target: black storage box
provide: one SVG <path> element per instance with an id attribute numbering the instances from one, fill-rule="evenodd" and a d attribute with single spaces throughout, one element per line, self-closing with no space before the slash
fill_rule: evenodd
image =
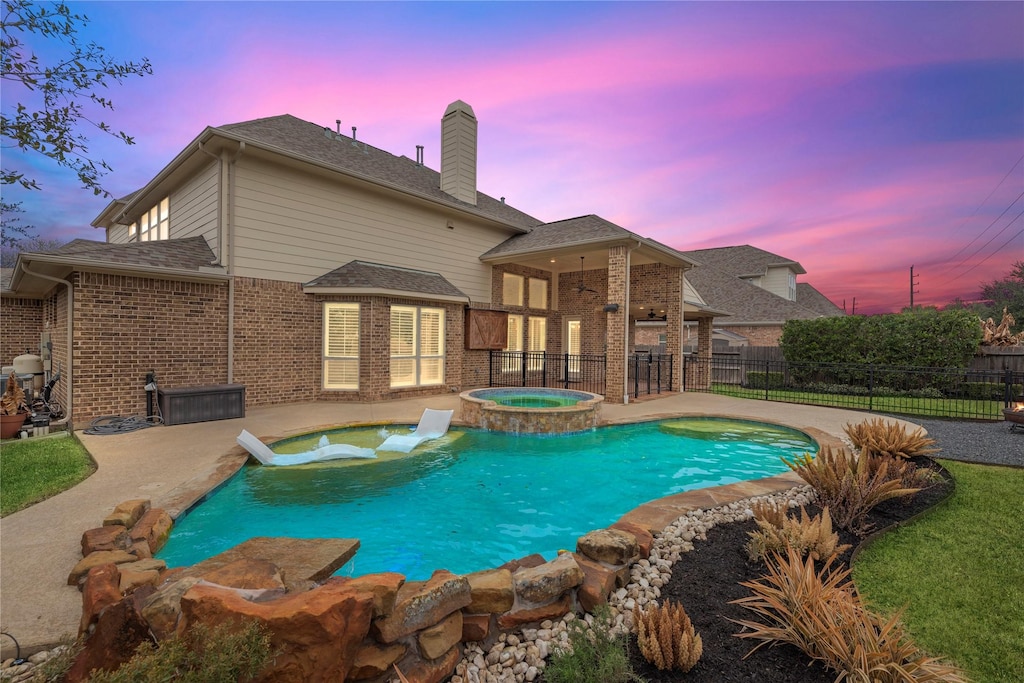
<path id="1" fill-rule="evenodd" d="M 158 388 L 158 403 L 164 425 L 173 425 L 245 417 L 245 386 L 238 384 L 223 384 L 191 387 L 169 388 Z"/>

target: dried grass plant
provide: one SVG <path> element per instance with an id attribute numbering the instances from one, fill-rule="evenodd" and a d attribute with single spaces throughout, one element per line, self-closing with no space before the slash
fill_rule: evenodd
<path id="1" fill-rule="evenodd" d="M 702 640 L 700 635 L 695 632 L 692 623 L 681 604 L 667 601 L 659 608 L 653 604 L 644 609 L 634 607 L 633 616 L 637 631 L 638 643 L 641 652 L 646 659 L 660 670 L 679 670 L 685 673 L 689 671 L 696 665 L 702 654 Z"/>
<path id="2" fill-rule="evenodd" d="M 0 399 L 0 414 L 7 415 L 16 415 L 20 413 L 26 413 L 29 411 L 24 390 L 18 385 L 15 374 L 12 370 L 7 379 L 5 391 Z"/>
<path id="3" fill-rule="evenodd" d="M 757 615 L 762 620 L 733 620 L 747 629 L 736 637 L 761 640 L 751 652 L 765 645 L 776 643 L 791 643 L 838 673 L 836 680 L 860 683 L 965 683 L 965 678 L 956 668 L 923 653 L 907 635 L 897 614 L 886 620 L 863 607 L 850 579 L 848 569 L 834 569 L 829 561 L 817 572 L 812 558 L 803 560 L 795 550 L 790 549 L 786 555 L 773 554 L 768 563 L 768 571 L 761 579 L 740 584 L 752 590 L 753 595 L 733 601 Z"/>
<path id="4" fill-rule="evenodd" d="M 832 521 L 828 508 L 824 508 L 820 515 L 810 517 L 802 506 L 798 517 L 788 517 L 783 513 L 780 520 L 776 517 L 770 520 L 759 518 L 755 510 L 755 520 L 759 528 L 749 533 L 750 539 L 745 547 L 752 561 L 766 560 L 770 553 L 784 553 L 789 548 L 796 550 L 801 557 L 808 556 L 816 560 L 823 560 L 849 549 L 849 544 L 839 545 L 839 536 L 833 530 Z"/>
<path id="5" fill-rule="evenodd" d="M 879 458 L 867 454 L 857 457 L 844 448 L 834 450 L 824 445 L 815 458 L 807 453 L 796 457 L 793 462 L 783 459 L 786 464 L 816 490 L 820 506 L 829 509 L 834 523 L 840 528 L 862 536 L 871 530 L 865 519 L 869 511 L 879 504 L 888 500 L 917 493 L 920 489 L 903 487 L 901 481 L 890 478 L 889 473 L 891 458 Z"/>
<path id="6" fill-rule="evenodd" d="M 897 423 L 876 418 L 855 425 L 845 424 L 844 430 L 855 446 L 863 453 L 869 453 L 876 456 L 887 456 L 895 458 L 910 458 L 937 453 L 940 449 L 934 447 L 936 442 L 925 435 L 924 429 L 919 428 L 908 434 L 905 426 Z"/>

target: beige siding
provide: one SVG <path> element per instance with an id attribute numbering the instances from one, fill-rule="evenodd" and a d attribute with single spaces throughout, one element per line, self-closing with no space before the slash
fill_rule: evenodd
<path id="1" fill-rule="evenodd" d="M 785 299 L 790 299 L 788 286 L 790 269 L 783 267 L 768 268 L 766 274 L 762 279 L 762 287 L 767 290 Z"/>
<path id="2" fill-rule="evenodd" d="M 506 239 L 509 235 L 475 222 L 383 193 L 378 193 L 289 169 L 274 167 L 244 156 L 238 162 L 235 189 L 235 273 L 240 276 L 305 283 L 352 260 L 357 260 L 438 272 L 477 303 L 490 300 L 490 267 L 479 262 L 479 255 Z M 454 229 L 446 227 L 451 219 Z"/>
<path id="3" fill-rule="evenodd" d="M 107 243 L 125 243 L 129 241 L 128 232 L 128 226 L 118 225 L 113 225 L 106 229 L 106 239 Z"/>
<path id="4" fill-rule="evenodd" d="M 213 161 L 170 195 L 170 217 L 169 236 L 173 239 L 180 239 L 200 235 L 205 237 L 212 250 L 219 256 L 218 203 L 218 163 Z"/>

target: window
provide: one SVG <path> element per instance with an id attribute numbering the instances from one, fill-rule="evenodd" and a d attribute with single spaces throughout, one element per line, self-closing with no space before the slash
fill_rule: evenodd
<path id="1" fill-rule="evenodd" d="M 791 271 L 790 270 L 788 280 L 788 288 L 789 300 L 796 301 L 796 274 Z"/>
<path id="2" fill-rule="evenodd" d="M 531 316 L 528 320 L 529 330 L 529 352 L 541 352 L 531 356 L 528 370 L 539 370 L 543 369 L 543 353 L 546 349 L 546 327 L 547 319 L 544 317 L 535 317 Z"/>
<path id="3" fill-rule="evenodd" d="M 146 241 L 165 240 L 169 239 L 169 198 L 164 198 L 161 202 L 142 215 L 139 220 L 129 226 L 129 240 Z"/>
<path id="4" fill-rule="evenodd" d="M 508 326 L 507 343 L 504 350 L 507 352 L 521 352 L 523 349 L 523 316 L 510 314 L 508 317 Z M 520 371 L 521 367 L 522 357 L 519 353 L 507 353 L 503 355 L 502 372 Z"/>
<path id="5" fill-rule="evenodd" d="M 330 389 L 355 390 L 359 388 L 359 303 L 324 303 L 323 388 Z"/>
<path id="6" fill-rule="evenodd" d="M 444 309 L 404 306 L 392 306 L 390 328 L 391 388 L 421 386 L 434 386 L 444 384 Z"/>
<path id="7" fill-rule="evenodd" d="M 534 278 L 529 278 L 529 307 L 535 309 L 547 309 L 547 281 L 542 279 Z"/>
<path id="8" fill-rule="evenodd" d="M 524 277 L 520 275 L 505 273 L 503 275 L 503 285 L 502 300 L 505 305 L 516 306 L 523 306 Z"/>

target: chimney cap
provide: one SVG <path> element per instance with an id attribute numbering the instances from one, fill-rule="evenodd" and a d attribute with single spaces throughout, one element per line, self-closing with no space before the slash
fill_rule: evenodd
<path id="1" fill-rule="evenodd" d="M 456 112 L 461 111 L 467 114 L 475 119 L 476 118 L 472 108 L 469 104 L 460 99 L 453 102 L 446 108 L 444 116 L 446 117 Z"/>

